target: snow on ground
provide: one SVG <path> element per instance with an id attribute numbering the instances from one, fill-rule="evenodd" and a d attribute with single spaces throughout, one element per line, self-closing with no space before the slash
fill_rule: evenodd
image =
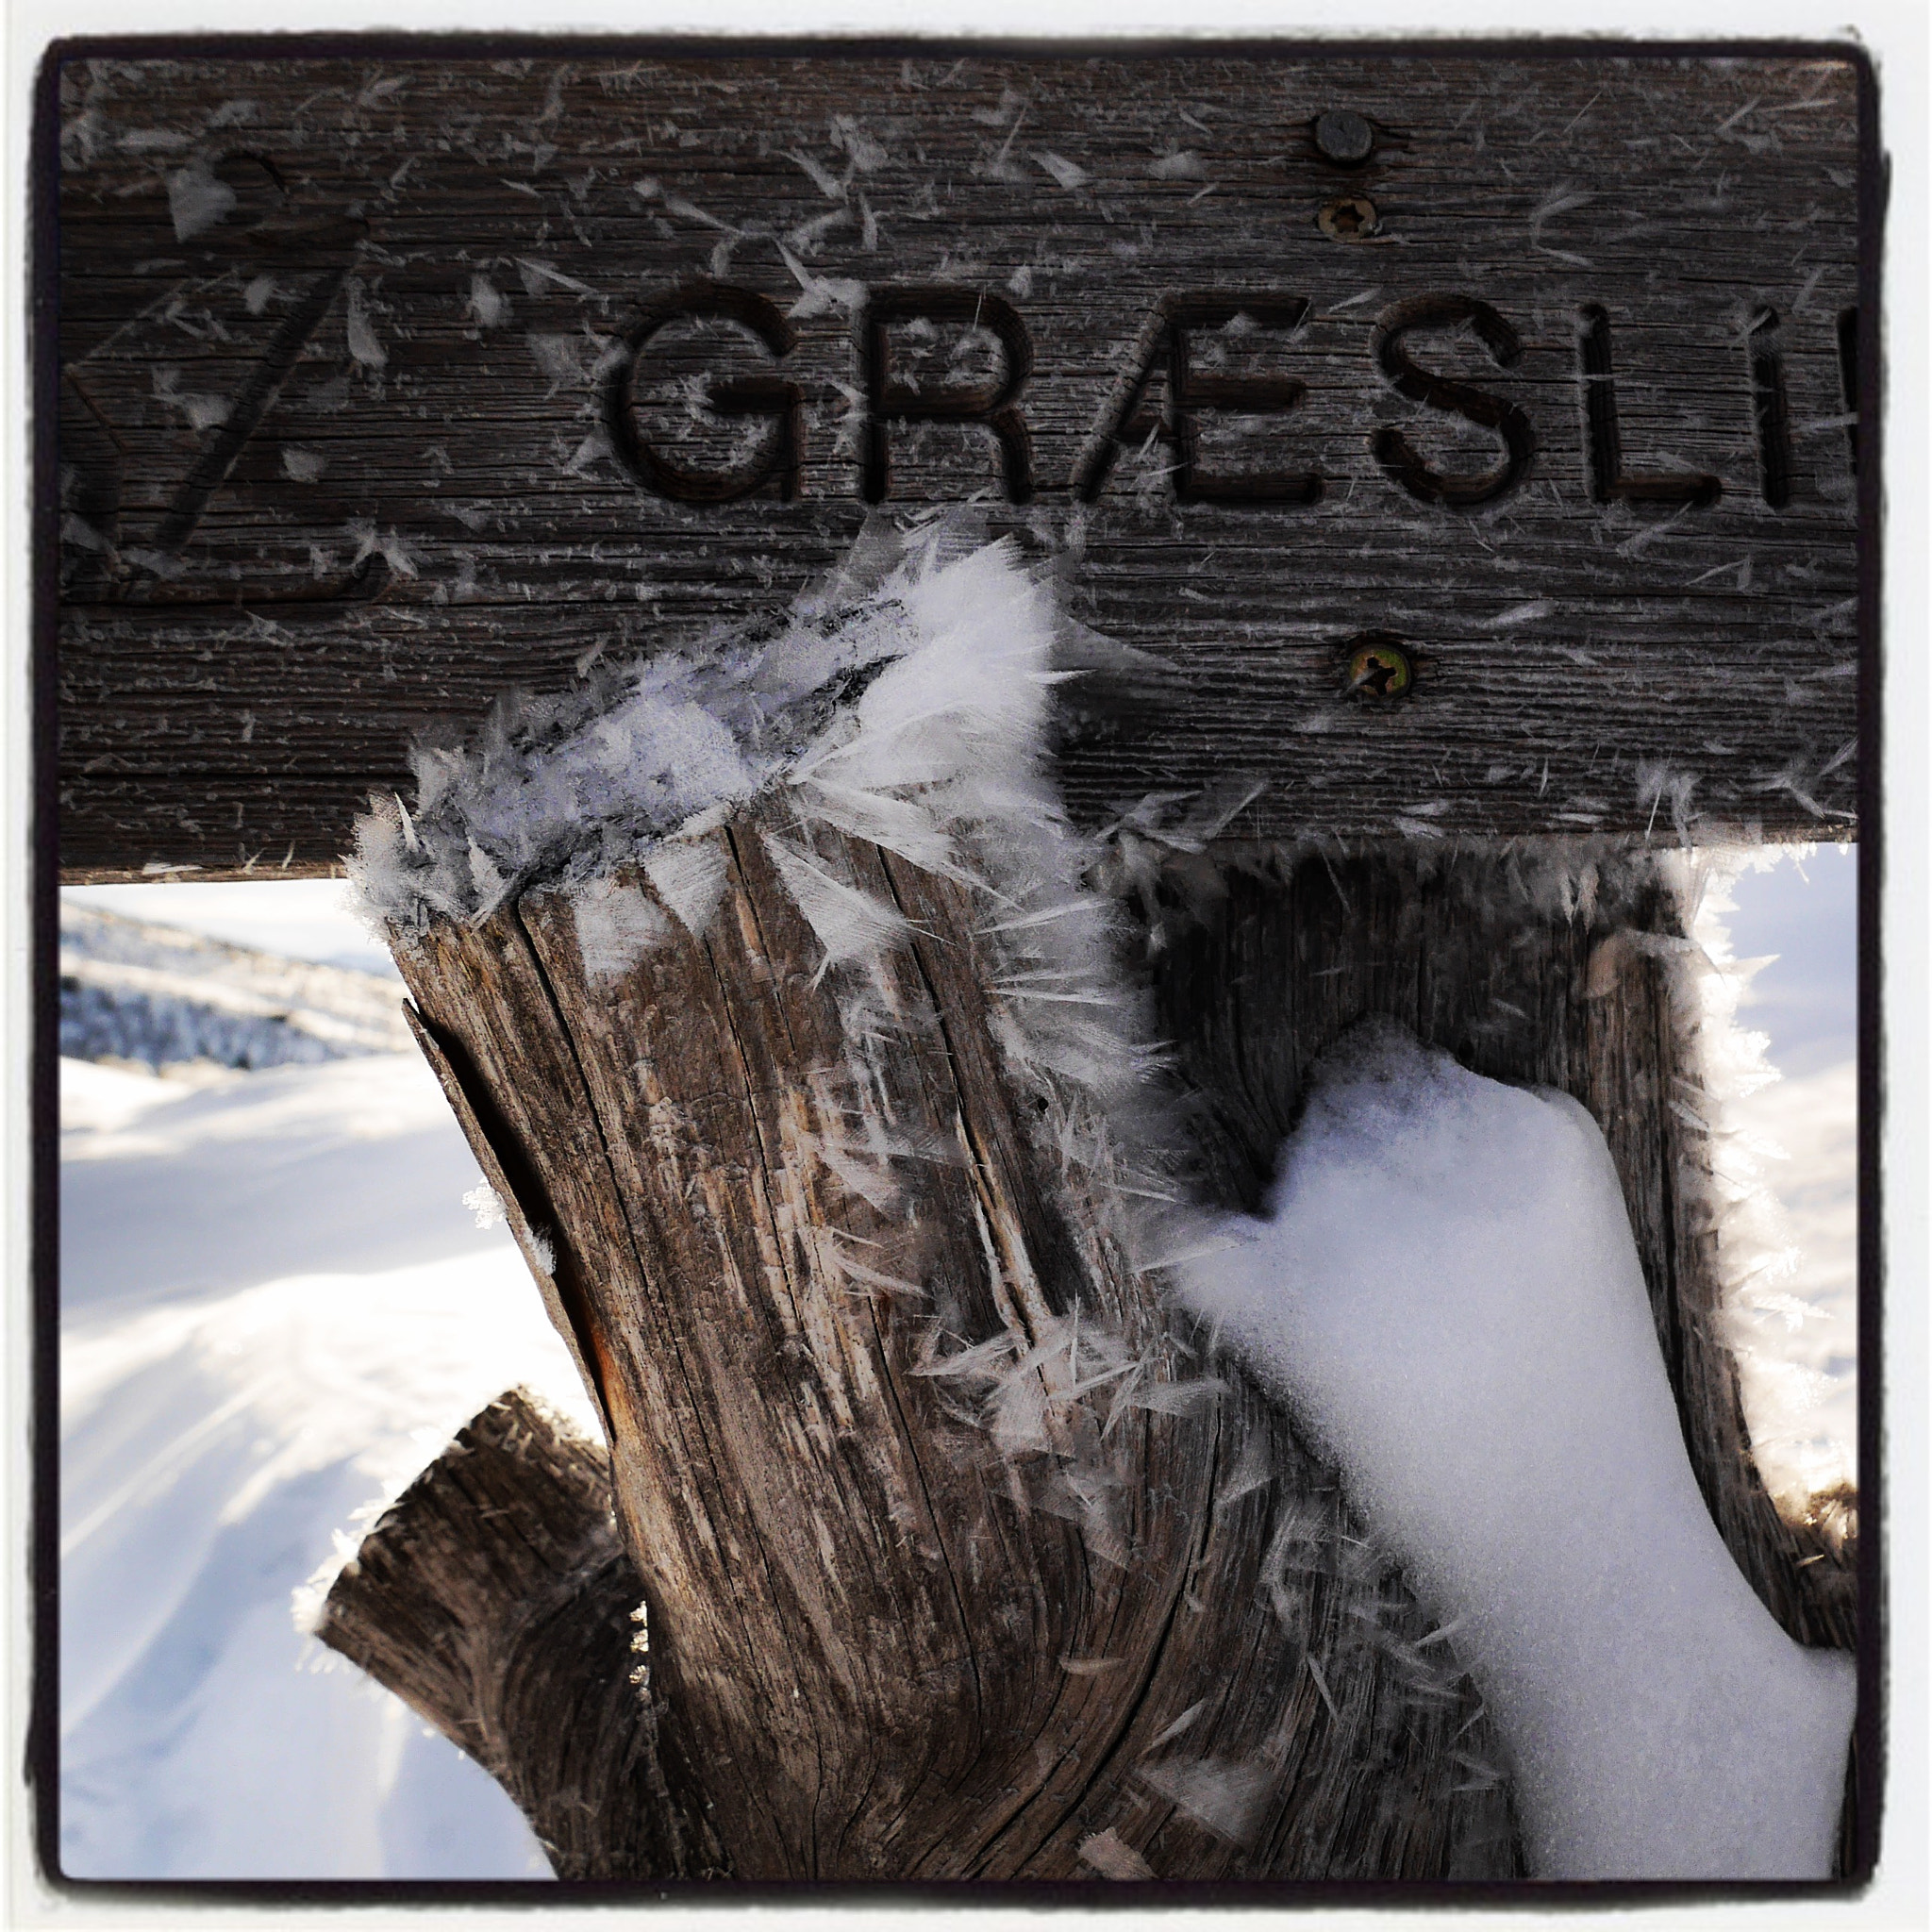
<path id="1" fill-rule="evenodd" d="M 246 1074 L 199 1067 L 185 1077 L 62 1062 L 62 1862 L 71 1877 L 548 1877 L 548 1870 L 516 1810 L 488 1776 L 387 1694 L 296 1631 L 291 1599 L 375 1503 L 392 1497 L 477 1408 L 515 1381 L 531 1384 L 590 1423 L 585 1398 L 505 1231 L 480 1231 L 461 1198 L 480 1178 L 432 1076 L 415 1056 L 388 1055 Z"/>
<path id="2" fill-rule="evenodd" d="M 150 1068 L 100 1063 L 62 1057 L 59 1072 L 59 1125 L 63 1135 L 74 1130 L 78 1138 L 63 1143 L 63 1159 L 91 1145 L 95 1134 L 115 1132 L 136 1123 L 152 1108 L 203 1086 L 229 1081 L 235 1077 L 231 1071 L 209 1064 L 170 1068 L 164 1079 Z"/>
<path id="3" fill-rule="evenodd" d="M 1826 1877 L 1831 1868 L 1857 1683 L 1852 1657 L 1800 1647 L 1781 1631 L 1734 1564 L 1705 1507 L 1683 1445 L 1619 1181 L 1600 1129 L 1575 1100 L 1485 1080 L 1384 1021 L 1366 1023 L 1326 1058 L 1261 1224 L 1244 1224 L 1233 1251 L 1192 1272 L 1189 1295 L 1281 1391 L 1338 1463 L 1354 1504 L 1453 1638 L 1508 1749 L 1532 1875 L 1551 1879 Z"/>
<path id="4" fill-rule="evenodd" d="M 62 1307 L 70 1323 L 100 1303 L 112 1302 L 121 1318 L 137 1303 L 237 1291 L 294 1274 L 385 1273 L 458 1254 L 509 1252 L 507 1241 L 475 1230 L 460 1195 L 477 1184 L 475 1164 L 433 1078 L 418 1058 L 396 1054 L 186 1082 L 154 1081 L 173 1096 L 143 1108 L 117 1126 L 62 1135 Z"/>

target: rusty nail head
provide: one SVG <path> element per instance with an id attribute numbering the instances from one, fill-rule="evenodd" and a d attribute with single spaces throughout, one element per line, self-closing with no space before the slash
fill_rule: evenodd
<path id="1" fill-rule="evenodd" d="M 1400 697 L 1411 689 L 1414 674 L 1411 657 L 1401 641 L 1389 634 L 1373 633 L 1357 640 L 1352 646 L 1348 662 L 1349 691 L 1352 695 L 1372 700 L 1386 700 Z"/>
<path id="2" fill-rule="evenodd" d="M 1319 116 L 1314 123 L 1314 138 L 1318 150 L 1324 158 L 1334 164 L 1345 166 L 1358 165 L 1369 158 L 1374 146 L 1374 129 L 1362 115 L 1347 109 L 1331 109 Z"/>
<path id="3" fill-rule="evenodd" d="M 1331 202 L 1319 212 L 1318 223 L 1321 231 L 1331 239 L 1347 242 L 1366 240 L 1377 232 L 1379 225 L 1378 212 L 1372 202 L 1361 196 L 1344 196 Z"/>

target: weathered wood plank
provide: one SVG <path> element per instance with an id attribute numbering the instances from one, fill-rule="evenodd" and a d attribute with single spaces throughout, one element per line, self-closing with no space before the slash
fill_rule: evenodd
<path id="1" fill-rule="evenodd" d="M 1842 828 L 1855 813 L 1858 579 L 1853 455 L 1843 320 L 1858 300 L 1859 64 L 1857 58 L 1343 55 L 1298 60 L 1227 50 L 1109 56 L 592 51 L 506 62 L 387 48 L 365 56 L 122 60 L 76 47 L 60 69 L 61 860 L 77 876 L 148 863 L 327 867 L 362 792 L 401 783 L 413 733 L 476 714 L 507 684 L 558 685 L 588 653 L 656 651 L 777 603 L 841 555 L 877 489 L 908 511 L 976 494 L 1037 548 L 1072 546 L 1069 590 L 1080 616 L 1157 659 L 1064 754 L 1066 795 L 1079 815 L 1242 768 L 1269 780 L 1236 831 L 1386 833 L 1421 809 L 1441 829 L 1479 833 L 1679 827 Z M 1398 633 L 1418 660 L 1411 691 L 1383 706 L 1346 697 L 1348 641 L 1369 629 Z M 900 420 L 929 403 L 986 414 L 1022 359 L 1023 480 L 986 422 Z M 1367 118 L 1374 151 L 1353 167 L 1324 158 L 1312 129 L 1338 108 Z M 624 427 L 701 481 L 675 500 L 639 476 Z M 1355 198 L 1374 206 L 1374 234 L 1335 240 L 1317 217 Z M 699 284 L 724 284 L 736 320 L 702 317 Z"/>

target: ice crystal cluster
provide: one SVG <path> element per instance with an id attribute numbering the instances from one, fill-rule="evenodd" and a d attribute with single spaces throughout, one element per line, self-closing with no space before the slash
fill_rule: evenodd
<path id="1" fill-rule="evenodd" d="M 1046 569 L 1028 568 L 1011 539 L 988 543 L 973 524 L 948 517 L 907 533 L 874 522 L 840 570 L 774 623 L 713 645 L 702 658 L 668 656 L 601 670 L 563 695 L 504 702 L 468 750 L 419 750 L 415 802 L 381 798 L 359 824 L 351 868 L 373 917 L 404 944 L 435 916 L 478 923 L 525 890 L 567 893 L 589 981 L 596 986 L 684 929 L 701 938 L 724 893 L 730 860 L 719 828 L 757 837 L 818 941 L 854 1051 L 885 1050 L 870 971 L 911 935 L 901 910 L 843 876 L 824 833 L 854 836 L 968 889 L 992 975 L 989 1015 L 1009 1075 L 1037 1101 L 1027 1116 L 1074 1197 L 1080 1225 L 1131 1269 L 1164 1265 L 1195 1241 L 1194 1224 L 1173 1190 L 1145 1012 L 1118 970 L 1122 916 L 1116 900 L 1091 888 L 1103 847 L 1070 824 L 1047 761 L 1052 691 L 1102 647 L 1063 614 Z M 957 1357 L 934 1356 L 924 1369 L 977 1392 L 996 1442 L 1009 1455 L 1044 1445 L 1048 1407 L 1088 1395 L 1099 1373 L 1108 1407 L 1174 1405 L 1171 1363 L 1141 1359 L 1095 1320 L 1063 1325 L 1037 1311 L 1031 1327 Z M 894 1192 L 891 1146 L 837 1145 L 822 1135 L 818 1156 L 861 1195 Z M 868 1291 L 916 1295 L 920 1288 L 841 1255 L 841 1266 Z"/>
<path id="2" fill-rule="evenodd" d="M 503 698 L 467 748 L 417 747 L 413 803 L 379 795 L 358 825 L 351 871 L 373 915 L 407 932 L 436 914 L 476 923 L 530 884 L 582 886 L 671 841 L 697 839 L 766 789 L 810 781 L 818 815 L 836 824 L 857 817 L 866 835 L 924 863 L 943 862 L 951 840 L 935 814 L 884 794 L 942 784 L 948 808 L 1002 806 L 993 790 L 1040 721 L 1053 624 L 1048 601 L 1003 545 L 978 545 L 946 524 L 907 540 L 880 522 L 869 526 L 843 565 L 779 618 L 710 641 L 698 655 L 666 654 L 593 668 L 561 694 Z M 976 801 L 965 796 L 976 756 L 988 783 Z M 699 924 L 707 915 L 701 888 L 687 891 Z"/>
<path id="3" fill-rule="evenodd" d="M 1071 825 L 1046 764 L 1051 690 L 1068 676 L 1059 648 L 1075 636 L 1042 573 L 1024 568 L 1010 539 L 988 544 L 972 525 L 944 519 L 907 534 L 873 524 L 841 567 L 775 623 L 723 641 L 700 657 L 663 656 L 595 671 L 564 694 L 502 701 L 468 749 L 418 748 L 414 802 L 381 796 L 358 824 L 349 869 L 373 920 L 405 943 L 435 916 L 475 923 L 536 885 L 571 894 L 589 977 L 606 978 L 673 936 L 673 919 L 701 937 L 724 891 L 726 860 L 712 833 L 756 799 L 783 802 L 760 832 L 774 867 L 824 950 L 822 968 L 863 964 L 908 936 L 902 913 L 836 874 L 811 845 L 816 827 L 834 827 L 974 890 L 1000 971 L 1001 1043 L 1015 1070 L 1072 1080 L 1124 1132 L 1149 1105 L 1144 1018 L 1115 967 L 1117 907 L 1085 885 L 1101 849 Z M 650 897 L 616 883 L 626 865 L 649 877 Z"/>

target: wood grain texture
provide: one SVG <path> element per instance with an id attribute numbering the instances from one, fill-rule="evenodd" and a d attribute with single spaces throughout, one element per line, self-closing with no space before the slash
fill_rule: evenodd
<path id="1" fill-rule="evenodd" d="M 559 1879 L 658 1880 L 720 1876 L 722 1855 L 674 1733 L 655 1706 L 642 1627 L 633 1619 L 643 1587 L 615 1531 L 606 1455 L 518 1389 L 508 1391 L 474 1418 L 369 1532 L 327 1595 L 316 1636 L 403 1699 L 496 1778 L 524 1812 Z"/>
<path id="2" fill-rule="evenodd" d="M 1238 833 L 1464 831 L 1845 828 L 1857 808 L 1857 541 L 1843 319 L 1857 299 L 1858 69 L 1854 58 L 1350 55 L 1309 60 L 1223 52 L 887 58 L 828 48 L 803 58 L 655 50 L 508 60 L 383 54 L 180 60 L 70 57 L 60 70 L 59 341 L 61 857 L 73 877 L 160 864 L 326 870 L 367 791 L 403 784 L 411 736 L 474 719 L 506 685 L 558 686 L 588 653 L 654 653 L 780 603 L 840 557 L 862 520 L 867 478 L 905 513 L 975 496 L 1038 552 L 1062 552 L 1076 613 L 1156 659 L 1068 740 L 1063 779 L 1077 814 L 1246 769 L 1268 780 Z M 1345 697 L 1346 642 L 1367 629 L 1400 634 L 1418 658 L 1413 692 L 1383 707 Z M 631 473 L 627 437 L 711 479 L 758 477 L 791 421 L 798 452 L 736 501 L 675 501 Z M 652 321 L 700 283 L 756 298 L 792 341 L 781 357 L 733 319 Z M 1331 107 L 1366 115 L 1375 146 L 1358 167 L 1325 160 L 1311 126 Z M 1030 366 L 1015 391 L 1030 502 L 1013 504 L 1017 440 L 992 423 L 1021 358 L 996 306 L 1018 317 Z M 1373 233 L 1332 240 L 1317 217 L 1342 197 L 1373 207 Z"/>
<path id="3" fill-rule="evenodd" d="M 656 1672 L 701 1774 L 732 1869 L 747 1878 L 1091 1878 L 1081 1849 L 1108 1832 L 1156 1876 L 1493 1878 L 1522 1870 L 1492 1740 L 1447 1644 L 1419 1650 L 1430 1624 L 1358 1536 L 1339 1491 L 1237 1364 L 1201 1362 L 1207 1341 L 1126 1265 L 1108 1221 L 1040 1140 L 993 1042 L 1004 1002 L 963 891 L 839 834 L 822 836 L 819 860 L 906 910 L 915 934 L 868 998 L 815 974 L 820 951 L 744 817 L 722 835 L 730 883 L 706 939 L 660 945 L 617 981 L 587 985 L 567 902 L 533 893 L 472 931 L 437 925 L 397 956 L 428 1030 L 497 1142 L 489 1151 L 574 1294 L 610 1431 L 619 1521 L 648 1593 Z M 971 1380 L 934 1373 L 964 1347 L 1007 1346 L 1034 1354 L 1017 1394 L 1042 1403 L 1039 1436 L 1001 1442 Z M 863 1093 L 912 1152 L 852 1179 Z M 1109 1373 L 1109 1347 L 1144 1366 L 1141 1396 L 1112 1414 Z"/>

